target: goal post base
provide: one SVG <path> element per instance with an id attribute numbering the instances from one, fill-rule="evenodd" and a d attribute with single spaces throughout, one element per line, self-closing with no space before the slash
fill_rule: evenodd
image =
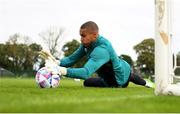
<path id="1" fill-rule="evenodd" d="M 159 90 L 155 90 L 155 94 L 158 95 L 171 95 L 180 96 L 180 84 L 168 84 L 167 86 L 162 88 Z"/>

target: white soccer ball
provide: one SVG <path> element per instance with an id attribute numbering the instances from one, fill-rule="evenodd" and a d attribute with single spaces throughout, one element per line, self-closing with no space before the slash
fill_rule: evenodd
<path id="1" fill-rule="evenodd" d="M 52 74 L 46 67 L 42 67 L 36 74 L 35 78 L 36 82 L 37 83 L 39 87 L 44 88 L 55 88 L 59 86 L 60 82 L 60 76 L 58 75 L 52 75 Z"/>

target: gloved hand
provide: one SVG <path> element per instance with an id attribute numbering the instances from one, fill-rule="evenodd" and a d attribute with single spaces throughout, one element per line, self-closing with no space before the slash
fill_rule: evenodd
<path id="1" fill-rule="evenodd" d="M 59 66 L 60 64 L 60 60 L 56 60 L 51 54 L 50 52 L 45 50 L 41 50 L 39 53 L 39 56 L 44 59 L 45 59 L 45 67 L 47 67 L 52 73 L 53 74 L 66 75 L 67 73 L 67 68 Z"/>
<path id="2" fill-rule="evenodd" d="M 45 50 L 41 50 L 39 53 L 39 56 L 44 59 L 45 59 L 45 64 L 52 64 L 55 65 L 53 64 L 60 65 L 60 61 L 55 59 L 50 52 Z"/>
<path id="3" fill-rule="evenodd" d="M 56 65 L 49 65 L 51 66 L 46 66 L 49 70 L 50 72 L 51 70 L 52 74 L 66 75 L 67 73 L 67 68 Z"/>

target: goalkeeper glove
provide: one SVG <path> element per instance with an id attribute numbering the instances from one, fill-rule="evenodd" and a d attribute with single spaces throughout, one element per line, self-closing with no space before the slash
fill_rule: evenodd
<path id="1" fill-rule="evenodd" d="M 56 65 L 52 65 L 50 66 L 46 66 L 49 70 L 50 72 L 51 70 L 52 74 L 66 75 L 67 73 L 67 68 Z"/>
<path id="2" fill-rule="evenodd" d="M 60 65 L 60 61 L 55 59 L 50 52 L 45 50 L 41 50 L 39 53 L 39 56 L 45 60 L 45 62 L 47 62 L 53 64 Z"/>

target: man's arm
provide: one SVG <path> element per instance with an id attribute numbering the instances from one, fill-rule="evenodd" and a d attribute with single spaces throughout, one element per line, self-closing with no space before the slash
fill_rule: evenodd
<path id="1" fill-rule="evenodd" d="M 67 67 L 71 66 L 78 60 L 85 55 L 85 53 L 84 48 L 81 44 L 80 47 L 72 54 L 71 55 L 60 60 L 60 66 Z"/>
<path id="2" fill-rule="evenodd" d="M 90 58 L 86 64 L 85 64 L 83 68 L 68 68 L 67 71 L 67 75 L 65 76 L 73 78 L 87 79 L 89 77 L 95 72 L 104 64 L 109 61 L 110 57 L 109 53 L 108 53 L 107 49 L 106 49 L 103 47 L 97 47 L 97 49 L 96 47 L 92 53 L 91 52 Z"/>

